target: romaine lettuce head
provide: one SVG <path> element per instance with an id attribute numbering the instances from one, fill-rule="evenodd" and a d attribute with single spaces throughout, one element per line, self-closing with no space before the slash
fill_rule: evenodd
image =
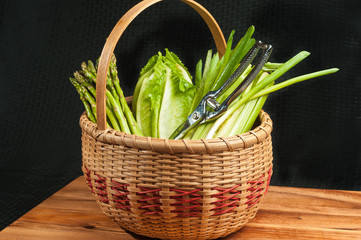
<path id="1" fill-rule="evenodd" d="M 178 126 L 186 120 L 195 92 L 195 88 L 192 82 L 192 78 L 187 69 L 180 60 L 177 55 L 166 49 L 166 55 L 164 56 L 160 53 L 149 60 L 146 66 L 142 70 L 133 97 L 133 104 L 137 105 L 132 107 L 136 115 L 136 119 L 144 135 L 159 138 L 168 138 L 176 130 Z"/>

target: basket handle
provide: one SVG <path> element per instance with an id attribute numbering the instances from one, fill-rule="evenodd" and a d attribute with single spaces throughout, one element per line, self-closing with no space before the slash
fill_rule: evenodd
<path id="1" fill-rule="evenodd" d="M 99 61 L 96 85 L 96 97 L 97 119 L 98 130 L 105 130 L 107 126 L 106 117 L 106 99 L 105 95 L 106 87 L 106 80 L 109 66 L 112 54 L 119 39 L 125 30 L 128 26 L 134 19 L 137 15 L 150 6 L 163 0 L 144 0 L 136 5 L 127 12 L 122 17 L 115 26 L 107 39 L 102 51 Z M 226 43 L 222 32 L 219 26 L 215 20 L 209 12 L 202 6 L 196 2 L 192 0 L 180 0 L 182 1 L 190 6 L 198 12 L 202 17 L 207 24 L 211 32 L 213 37 L 219 54 L 223 57 L 226 47 Z"/>

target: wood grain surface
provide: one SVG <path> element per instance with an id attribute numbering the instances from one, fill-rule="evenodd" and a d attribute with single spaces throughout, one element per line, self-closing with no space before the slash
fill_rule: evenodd
<path id="1" fill-rule="evenodd" d="M 248 223 L 243 229 L 222 239 L 232 240 L 237 239 L 318 239 L 336 240 L 353 239 L 361 239 L 361 192 L 281 187 L 271 186 L 265 200 L 255 218 Z M 79 177 L 9 226 L 0 233 L 0 239 L 15 240 L 19 239 L 60 240 L 91 240 L 95 239 L 110 240 L 146 240 L 150 239 L 123 230 L 102 213 L 88 190 L 83 177 Z"/>

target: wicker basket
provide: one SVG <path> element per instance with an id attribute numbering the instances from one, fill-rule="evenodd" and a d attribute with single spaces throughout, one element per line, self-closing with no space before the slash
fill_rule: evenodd
<path id="1" fill-rule="evenodd" d="M 103 212 L 125 229 L 141 235 L 164 239 L 213 239 L 225 236 L 241 228 L 254 217 L 267 190 L 272 172 L 272 144 L 271 140 L 272 122 L 268 114 L 262 111 L 259 117 L 259 125 L 251 131 L 237 136 L 212 139 L 190 140 L 170 140 L 136 136 L 105 128 L 105 81 L 111 55 L 120 36 L 132 20 L 144 9 L 160 0 L 145 0 L 132 8 L 117 23 L 107 40 L 100 58 L 97 83 L 97 112 L 98 124 L 92 123 L 84 113 L 81 117 L 83 170 L 89 188 Z M 220 54 L 224 53 L 225 43 L 223 35 L 213 17 L 201 6 L 192 0 L 183 0 L 200 14 L 209 26 Z"/>

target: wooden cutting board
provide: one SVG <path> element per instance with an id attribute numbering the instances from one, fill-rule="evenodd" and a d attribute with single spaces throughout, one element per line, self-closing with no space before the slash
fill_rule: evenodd
<path id="1" fill-rule="evenodd" d="M 223 239 L 231 240 L 236 239 L 275 239 L 279 240 L 286 239 L 324 239 L 330 240 L 361 239 L 361 192 L 349 191 L 312 189 L 271 186 L 261 207 L 255 218 L 239 231 Z M 148 240 L 149 238 L 133 234 L 122 229 L 106 216 L 101 211 L 94 200 L 85 183 L 83 177 L 79 177 L 9 226 L 0 233 L 0 239 L 15 240 L 19 239 L 54 240 L 127 240 Z"/>

